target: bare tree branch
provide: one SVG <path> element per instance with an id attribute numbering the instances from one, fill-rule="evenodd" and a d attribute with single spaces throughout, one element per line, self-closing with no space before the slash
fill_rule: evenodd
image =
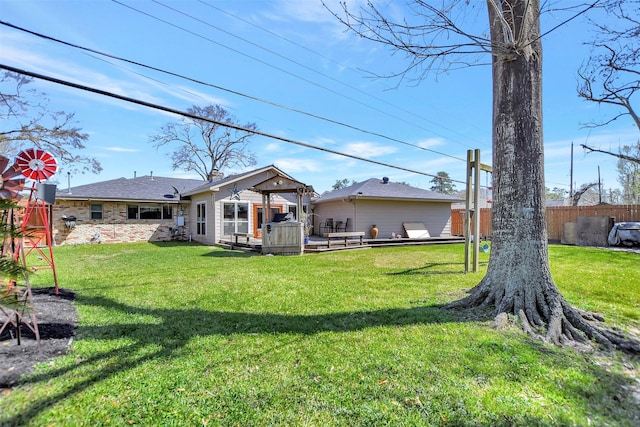
<path id="1" fill-rule="evenodd" d="M 151 136 L 150 141 L 157 148 L 173 143 L 179 145 L 171 154 L 173 170 L 194 171 L 204 179 L 211 179 L 215 171 L 234 166 L 250 166 L 256 163 L 255 155 L 248 148 L 248 141 L 254 134 L 250 132 L 243 132 L 215 124 L 210 121 L 200 120 L 182 117 L 178 123 L 169 123 L 161 127 L 157 134 Z M 200 117 L 212 119 L 218 122 L 236 124 L 235 118 L 226 110 L 218 105 L 209 105 L 204 107 L 194 106 L 187 110 L 190 114 Z M 247 123 L 242 127 L 252 130 L 258 129 L 255 123 Z"/>
<path id="2" fill-rule="evenodd" d="M 575 191 L 572 197 L 572 205 L 574 206 L 578 206 L 580 200 L 583 195 L 592 188 L 598 185 L 597 181 L 596 183 L 591 183 L 585 184 L 579 189 Z"/>
<path id="3" fill-rule="evenodd" d="M 33 79 L 11 72 L 5 72 L 0 78 L 0 126 L 4 127 L 0 132 L 0 151 L 5 155 L 16 155 L 22 149 L 34 147 L 48 151 L 65 167 L 67 171 L 83 173 L 87 172 L 98 173 L 102 170 L 100 163 L 94 158 L 77 154 L 78 150 L 86 149 L 85 144 L 89 136 L 76 126 L 74 114 L 61 111 L 51 111 L 48 107 L 48 100 L 45 94 L 28 87 Z"/>
<path id="4" fill-rule="evenodd" d="M 622 113 L 616 113 L 612 118 L 586 124 L 586 128 L 604 126 L 622 117 L 629 116 L 640 131 L 640 114 L 633 100 L 634 95 L 640 91 L 640 22 L 637 18 L 637 12 L 640 6 L 640 0 L 606 0 L 600 6 L 601 10 L 614 19 L 603 23 L 591 20 L 591 23 L 597 32 L 595 40 L 589 43 L 592 47 L 593 52 L 591 56 L 581 67 L 578 71 L 578 95 L 588 101 L 611 106 L 621 109 Z"/>
<path id="5" fill-rule="evenodd" d="M 631 162 L 640 164 L 640 158 L 638 158 L 630 156 L 620 153 L 615 153 L 598 149 L 593 148 L 588 146 L 584 144 L 581 144 L 582 147 L 590 152 L 598 152 L 610 155 Z"/>

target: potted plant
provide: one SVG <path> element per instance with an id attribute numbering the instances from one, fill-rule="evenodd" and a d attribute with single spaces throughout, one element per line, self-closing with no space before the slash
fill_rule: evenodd
<path id="1" fill-rule="evenodd" d="M 311 214 L 303 213 L 301 219 L 302 222 L 304 227 L 304 243 L 307 244 L 309 243 L 309 238 L 312 233 L 313 229 L 312 215 L 316 215 L 312 213 Z"/>

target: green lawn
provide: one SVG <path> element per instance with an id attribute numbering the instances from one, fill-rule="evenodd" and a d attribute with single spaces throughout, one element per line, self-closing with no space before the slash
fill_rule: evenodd
<path id="1" fill-rule="evenodd" d="M 535 342 L 516 328 L 500 331 L 489 329 L 490 321 L 440 309 L 439 305 L 460 297 L 481 279 L 489 254 L 481 254 L 481 273 L 464 275 L 462 245 L 381 248 L 305 255 L 297 257 L 261 256 L 190 244 L 120 244 L 54 248 L 60 286 L 76 291 L 80 325 L 70 353 L 38 367 L 25 383 L 0 399 L 0 425 L 77 426 L 118 425 L 205 425 L 406 426 L 429 425 L 477 426 L 588 425 L 634 426 L 640 424 L 640 410 L 629 389 L 628 371 L 639 366 L 639 360 L 623 355 L 584 354 Z M 603 313 L 608 322 L 626 330 L 640 330 L 640 255 L 586 248 L 550 246 L 550 263 L 556 282 L 569 301 L 582 308 Z M 51 286 L 51 271 L 40 270 L 33 279 L 34 286 Z"/>

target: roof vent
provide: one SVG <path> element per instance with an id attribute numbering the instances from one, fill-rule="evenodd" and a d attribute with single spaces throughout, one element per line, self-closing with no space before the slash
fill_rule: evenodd
<path id="1" fill-rule="evenodd" d="M 389 180 L 389 178 L 387 177 L 383 177 L 382 179 L 382 183 L 384 184 L 388 184 Z"/>

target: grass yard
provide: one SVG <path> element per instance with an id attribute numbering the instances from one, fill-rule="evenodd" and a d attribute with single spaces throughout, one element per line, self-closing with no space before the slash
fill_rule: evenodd
<path id="1" fill-rule="evenodd" d="M 481 254 L 481 273 L 463 275 L 463 245 L 401 247 L 332 252 L 294 257 L 267 257 L 184 243 L 93 245 L 54 248 L 60 286 L 75 291 L 80 326 L 69 354 L 39 366 L 25 383 L 0 399 L 0 425 L 66 426 L 127 425 L 181 425 L 430 426 L 554 426 L 639 426 L 640 406 L 632 394 L 630 372 L 638 372 L 639 359 L 623 355 L 583 354 L 533 341 L 517 328 L 498 332 L 489 328 L 491 321 L 441 309 L 439 305 L 460 297 L 483 277 L 489 254 Z M 550 246 L 550 263 L 556 282 L 571 304 L 603 313 L 608 322 L 627 330 L 640 331 L 640 255 L 579 247 Z M 42 270 L 33 278 L 34 286 L 51 286 L 51 271 Z"/>

